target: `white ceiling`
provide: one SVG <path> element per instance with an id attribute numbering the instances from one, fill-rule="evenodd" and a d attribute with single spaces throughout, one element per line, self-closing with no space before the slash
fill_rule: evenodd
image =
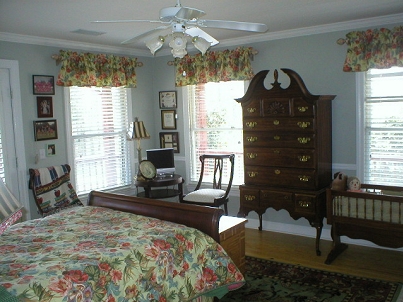
<path id="1" fill-rule="evenodd" d="M 121 42 L 161 25 L 157 23 L 144 22 L 128 23 L 112 23 L 102 24 L 89 22 L 96 20 L 120 20 L 125 19 L 158 20 L 160 8 L 175 6 L 177 0 L 0 0 L 0 40 L 25 43 L 57 46 L 80 45 L 74 48 L 91 49 L 107 49 L 130 54 L 152 56 L 144 44 L 144 39 L 129 45 L 121 45 Z M 266 33 L 260 34 L 241 31 L 208 28 L 203 30 L 221 42 L 218 46 L 236 45 L 246 42 L 254 42 L 283 37 L 291 33 L 314 32 L 321 32 L 333 30 L 343 30 L 354 24 L 357 28 L 378 22 L 379 24 L 392 23 L 403 23 L 403 0 L 242 0 L 181 0 L 182 6 L 192 7 L 205 11 L 203 19 L 224 20 L 265 23 L 269 29 Z M 71 33 L 76 30 L 100 31 L 106 33 L 98 36 Z M 167 54 L 163 50 L 159 54 Z"/>

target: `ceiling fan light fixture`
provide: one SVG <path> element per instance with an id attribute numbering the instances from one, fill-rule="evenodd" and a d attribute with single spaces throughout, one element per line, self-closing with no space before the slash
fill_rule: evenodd
<path id="1" fill-rule="evenodd" d="M 197 49 L 204 55 L 209 48 L 210 48 L 211 45 L 212 44 L 203 38 L 197 36 L 192 38 L 192 42 Z"/>
<path id="2" fill-rule="evenodd" d="M 164 37 L 162 36 L 158 36 L 158 37 L 151 39 L 146 42 L 146 45 L 149 49 L 154 56 L 155 54 L 155 52 L 159 50 L 163 45 L 165 41 Z"/>
<path id="3" fill-rule="evenodd" d="M 171 53 L 172 53 L 174 57 L 183 58 L 187 53 L 186 49 L 187 41 L 187 40 L 184 34 L 176 34 L 172 36 L 172 40 L 169 42 L 169 46 L 172 48 Z"/>

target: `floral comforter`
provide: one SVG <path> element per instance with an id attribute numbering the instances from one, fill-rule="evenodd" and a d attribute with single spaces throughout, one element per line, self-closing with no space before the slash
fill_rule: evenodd
<path id="1" fill-rule="evenodd" d="M 0 285 L 13 295 L 23 301 L 188 301 L 203 295 L 220 297 L 230 290 L 238 288 L 244 284 L 244 278 L 222 247 L 211 238 L 198 230 L 181 225 L 148 217 L 97 207 L 87 206 L 67 210 L 41 219 L 32 220 L 15 225 L 6 231 L 0 238 Z"/>

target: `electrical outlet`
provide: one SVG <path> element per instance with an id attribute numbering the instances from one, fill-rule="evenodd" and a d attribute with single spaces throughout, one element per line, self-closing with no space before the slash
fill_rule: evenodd
<path id="1" fill-rule="evenodd" d="M 41 159 L 45 159 L 46 157 L 45 149 L 40 149 L 39 152 L 39 158 Z"/>

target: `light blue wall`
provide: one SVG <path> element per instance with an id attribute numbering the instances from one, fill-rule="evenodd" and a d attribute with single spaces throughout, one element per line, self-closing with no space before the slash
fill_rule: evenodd
<path id="1" fill-rule="evenodd" d="M 311 94 L 333 94 L 337 96 L 333 102 L 333 167 L 336 172 L 341 166 L 352 170 L 345 171 L 350 175 L 355 174 L 356 149 L 356 81 L 354 73 L 346 73 L 342 71 L 342 67 L 347 47 L 336 44 L 336 39 L 345 37 L 347 31 L 336 32 L 275 40 L 251 44 L 259 53 L 254 58 L 252 65 L 255 72 L 265 69 L 273 70 L 283 68 L 290 68 L 300 74 Z M 66 151 L 63 97 L 63 88 L 57 86 L 54 98 L 54 110 L 59 129 L 59 139 L 55 141 L 57 149 L 57 156 L 48 158 L 36 165 L 34 161 L 37 150 L 44 147 L 44 142 L 35 142 L 33 136 L 32 121 L 37 119 L 36 114 L 36 98 L 32 93 L 32 74 L 41 74 L 57 76 L 58 68 L 50 55 L 58 53 L 59 49 L 54 47 L 38 46 L 0 41 L 0 59 L 19 60 L 23 108 L 26 155 L 27 167 L 34 167 L 57 164 L 67 161 Z M 166 63 L 173 60 L 171 55 L 165 57 L 139 57 L 139 61 L 143 62 L 144 66 L 136 69 L 138 81 L 138 87 L 132 90 L 133 113 L 144 121 L 147 129 L 150 133 L 152 138 L 142 142 L 142 149 L 159 147 L 159 132 L 162 132 L 161 127 L 160 110 L 158 102 L 158 91 L 176 90 L 174 83 L 175 77 L 174 68 Z M 285 211 L 268 210 L 264 216 L 265 220 L 275 223 L 282 223 L 300 226 L 307 226 L 307 222 L 304 218 L 294 222 Z M 178 164 L 178 172 L 185 175 L 186 164 L 183 160 L 185 156 L 183 145 L 183 131 L 186 124 L 181 113 L 184 105 L 178 100 L 178 129 L 181 146 L 181 152 L 176 156 L 182 160 Z M 236 215 L 239 208 L 239 197 L 235 188 L 229 207 L 230 215 Z M 283 82 L 283 87 L 287 86 L 288 79 L 280 72 L 279 82 Z M 270 72 L 267 82 L 269 89 L 273 78 Z M 252 213 L 247 217 L 252 220 L 257 219 L 257 215 Z M 220 50 L 220 46 L 213 49 Z M 390 28 L 394 26 L 384 26 Z"/>

